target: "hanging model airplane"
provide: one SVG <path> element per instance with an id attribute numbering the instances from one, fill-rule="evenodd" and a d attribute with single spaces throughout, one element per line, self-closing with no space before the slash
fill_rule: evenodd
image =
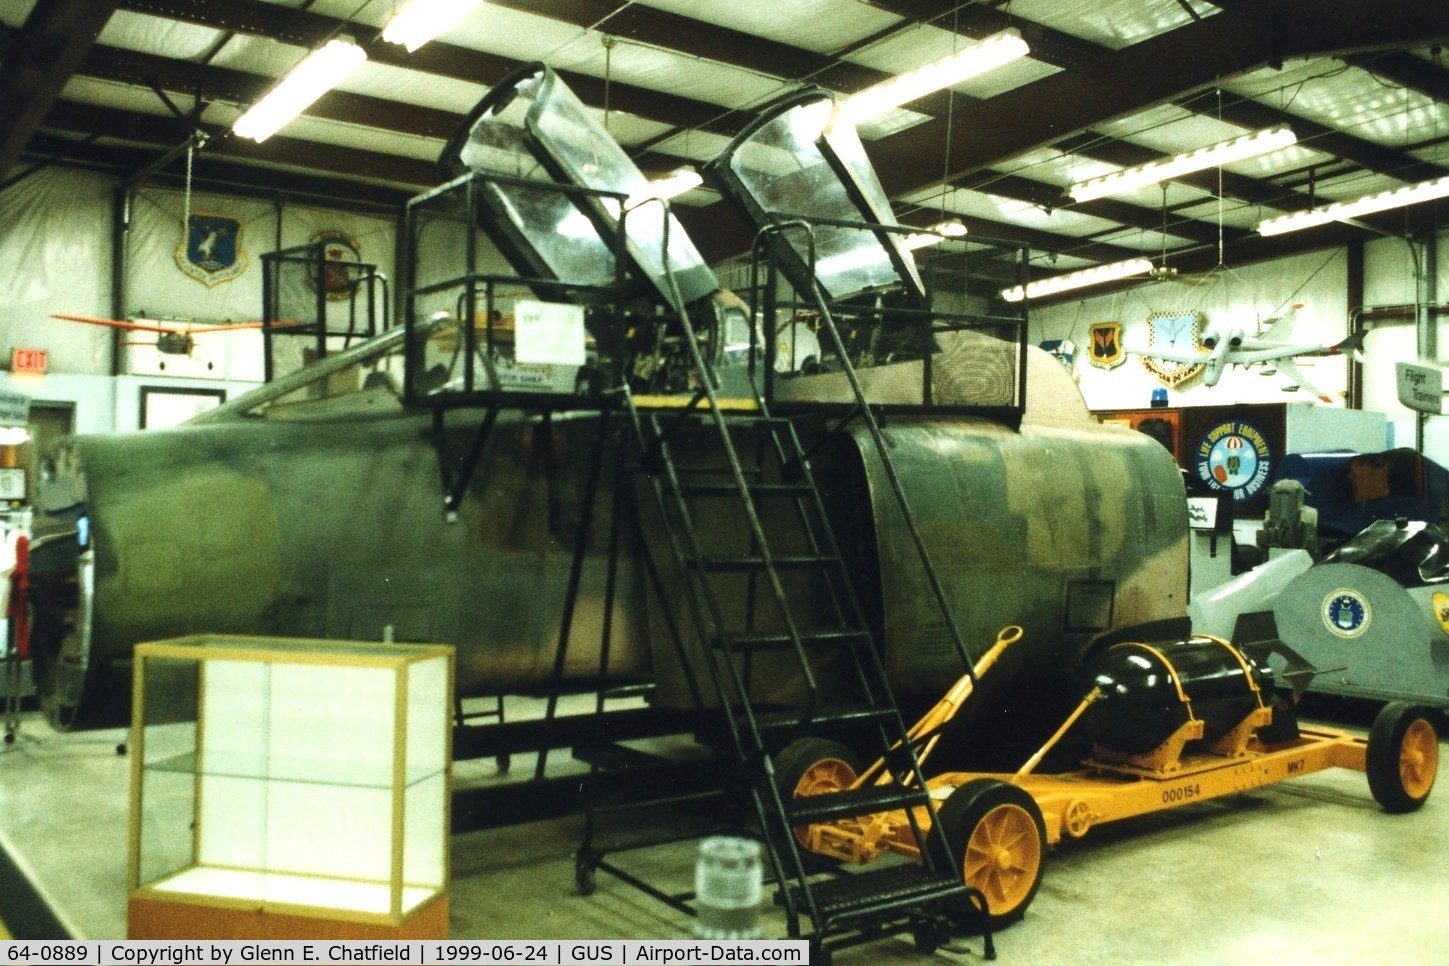
<path id="1" fill-rule="evenodd" d="M 300 323 L 288 321 L 267 323 L 255 321 L 241 323 L 165 325 L 153 322 L 113 319 L 73 314 L 53 313 L 51 317 L 63 320 L 133 331 L 152 332 L 157 334 L 155 345 L 158 351 L 166 354 L 190 356 L 195 348 L 195 336 L 228 331 L 295 326 Z"/>
<path id="2" fill-rule="evenodd" d="M 1291 327 L 1291 318 L 1273 319 L 1261 335 L 1250 336 L 1242 328 L 1220 329 L 1210 326 L 1199 339 L 1206 352 L 1183 352 L 1154 347 L 1124 346 L 1125 352 L 1178 363 L 1204 365 L 1203 382 L 1210 387 L 1217 384 L 1227 366 L 1234 365 L 1246 368 L 1270 364 L 1295 384 L 1284 389 L 1304 388 L 1326 404 L 1334 400 L 1314 386 L 1302 373 L 1294 361 L 1299 358 L 1350 355 L 1361 358 L 1365 333 L 1356 333 L 1336 343 L 1309 342 L 1305 343 L 1290 341 L 1286 336 Z"/>

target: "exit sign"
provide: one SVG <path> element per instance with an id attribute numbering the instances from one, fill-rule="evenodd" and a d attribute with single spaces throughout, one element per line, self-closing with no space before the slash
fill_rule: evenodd
<path id="1" fill-rule="evenodd" d="M 16 348 L 12 350 L 11 372 L 18 374 L 45 374 L 47 367 L 47 350 Z"/>

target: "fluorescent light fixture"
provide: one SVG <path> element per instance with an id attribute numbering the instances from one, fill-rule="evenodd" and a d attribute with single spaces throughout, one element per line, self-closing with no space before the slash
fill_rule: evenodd
<path id="1" fill-rule="evenodd" d="M 305 58 L 257 103 L 236 120 L 232 129 L 237 135 L 262 142 L 303 111 L 319 97 L 355 71 L 367 58 L 361 47 L 347 41 L 335 38 Z"/>
<path id="2" fill-rule="evenodd" d="M 412 52 L 453 26 L 482 4 L 482 0 L 413 0 L 404 6 L 392 17 L 384 28 L 382 36 L 385 41 L 399 44 Z"/>
<path id="3" fill-rule="evenodd" d="M 1344 220 L 1422 202 L 1449 197 L 1449 175 L 1440 178 L 1365 196 L 1353 201 L 1332 203 L 1321 209 L 1291 213 L 1262 221 L 1257 227 L 1261 235 L 1269 236 Z"/>
<path id="4" fill-rule="evenodd" d="M 905 249 L 912 250 L 939 244 L 950 238 L 958 238 L 967 234 L 967 227 L 958 219 L 935 224 L 922 232 L 909 234 L 903 239 L 902 244 Z"/>
<path id="5" fill-rule="evenodd" d="M 854 124 L 872 118 L 931 93 L 961 82 L 1025 56 L 1030 49 L 1016 29 L 1012 28 L 992 35 L 974 44 L 929 64 L 890 78 L 847 97 L 841 107 L 841 113 Z"/>
<path id="6" fill-rule="evenodd" d="M 1018 286 L 1000 291 L 1006 301 L 1013 302 L 1040 297 L 1151 272 L 1153 265 L 1147 258 L 1136 258 L 1092 267 L 1087 269 L 1030 282 L 1024 287 Z"/>
<path id="7" fill-rule="evenodd" d="M 649 190 L 626 198 L 625 206 L 630 209 L 650 199 L 669 200 L 703 184 L 703 179 L 697 170 L 690 166 L 685 165 L 668 174 L 649 182 Z"/>
<path id="8" fill-rule="evenodd" d="M 1076 183 L 1069 188 L 1070 195 L 1076 202 L 1083 202 L 1133 190 L 1137 188 L 1184 176 L 1190 173 L 1231 163 L 1282 149 L 1297 143 L 1296 135 L 1288 126 L 1278 126 L 1238 137 L 1189 152 Z"/>
<path id="9" fill-rule="evenodd" d="M 818 275 L 832 275 L 845 273 L 888 262 L 888 256 L 885 249 L 877 244 L 863 243 L 858 246 L 820 260 L 815 267 Z M 961 237 L 967 233 L 967 227 L 957 219 L 936 224 L 921 232 L 914 232 L 902 237 L 901 246 L 908 251 L 940 243 L 950 238 Z"/>

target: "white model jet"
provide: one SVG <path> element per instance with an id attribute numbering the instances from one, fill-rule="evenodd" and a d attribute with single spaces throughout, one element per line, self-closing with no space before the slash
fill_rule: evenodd
<path id="1" fill-rule="evenodd" d="M 1192 352 L 1156 347 L 1124 347 L 1124 351 L 1177 363 L 1204 366 L 1203 379 L 1206 386 L 1215 386 L 1228 365 L 1237 365 L 1246 368 L 1258 365 L 1270 366 L 1296 384 L 1285 389 L 1302 387 L 1326 403 L 1332 403 L 1333 399 L 1312 385 L 1293 361 L 1303 357 L 1321 357 L 1350 354 L 1361 359 L 1364 334 L 1359 332 L 1333 344 L 1319 342 L 1301 343 L 1287 339 L 1293 320 L 1287 317 L 1272 320 L 1263 334 L 1250 336 L 1241 328 L 1220 329 L 1210 325 L 1199 339 L 1206 351 Z"/>

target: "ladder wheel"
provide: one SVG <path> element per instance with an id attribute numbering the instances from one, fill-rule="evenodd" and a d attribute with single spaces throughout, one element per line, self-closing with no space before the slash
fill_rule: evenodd
<path id="1" fill-rule="evenodd" d="M 850 787 L 859 775 L 861 766 L 858 756 L 847 746 L 837 741 L 816 737 L 807 737 L 793 741 L 778 753 L 774 762 L 775 781 L 784 800 L 841 791 Z M 795 829 L 795 836 L 802 845 L 808 844 L 808 829 Z"/>
<path id="2" fill-rule="evenodd" d="M 1044 820 L 1036 801 L 1023 789 L 995 779 L 984 778 L 972 780 L 953 791 L 937 814 L 951 854 L 939 856 L 939 836 L 931 836 L 929 840 L 934 857 L 944 860 L 941 867 L 960 870 L 965 884 L 980 891 L 987 900 L 986 921 L 983 925 L 981 912 L 965 899 L 948 907 L 948 914 L 960 926 L 979 930 L 987 923 L 993 931 L 1019 920 L 1035 896 L 1041 881 L 1046 839 Z"/>
<path id="3" fill-rule="evenodd" d="M 1439 750 L 1436 729 L 1423 710 L 1404 702 L 1394 702 L 1385 706 L 1376 717 L 1369 735 L 1366 753 L 1366 774 L 1372 796 L 1386 811 L 1397 814 L 1416 810 L 1423 805 L 1432 790 L 1436 778 Z"/>

